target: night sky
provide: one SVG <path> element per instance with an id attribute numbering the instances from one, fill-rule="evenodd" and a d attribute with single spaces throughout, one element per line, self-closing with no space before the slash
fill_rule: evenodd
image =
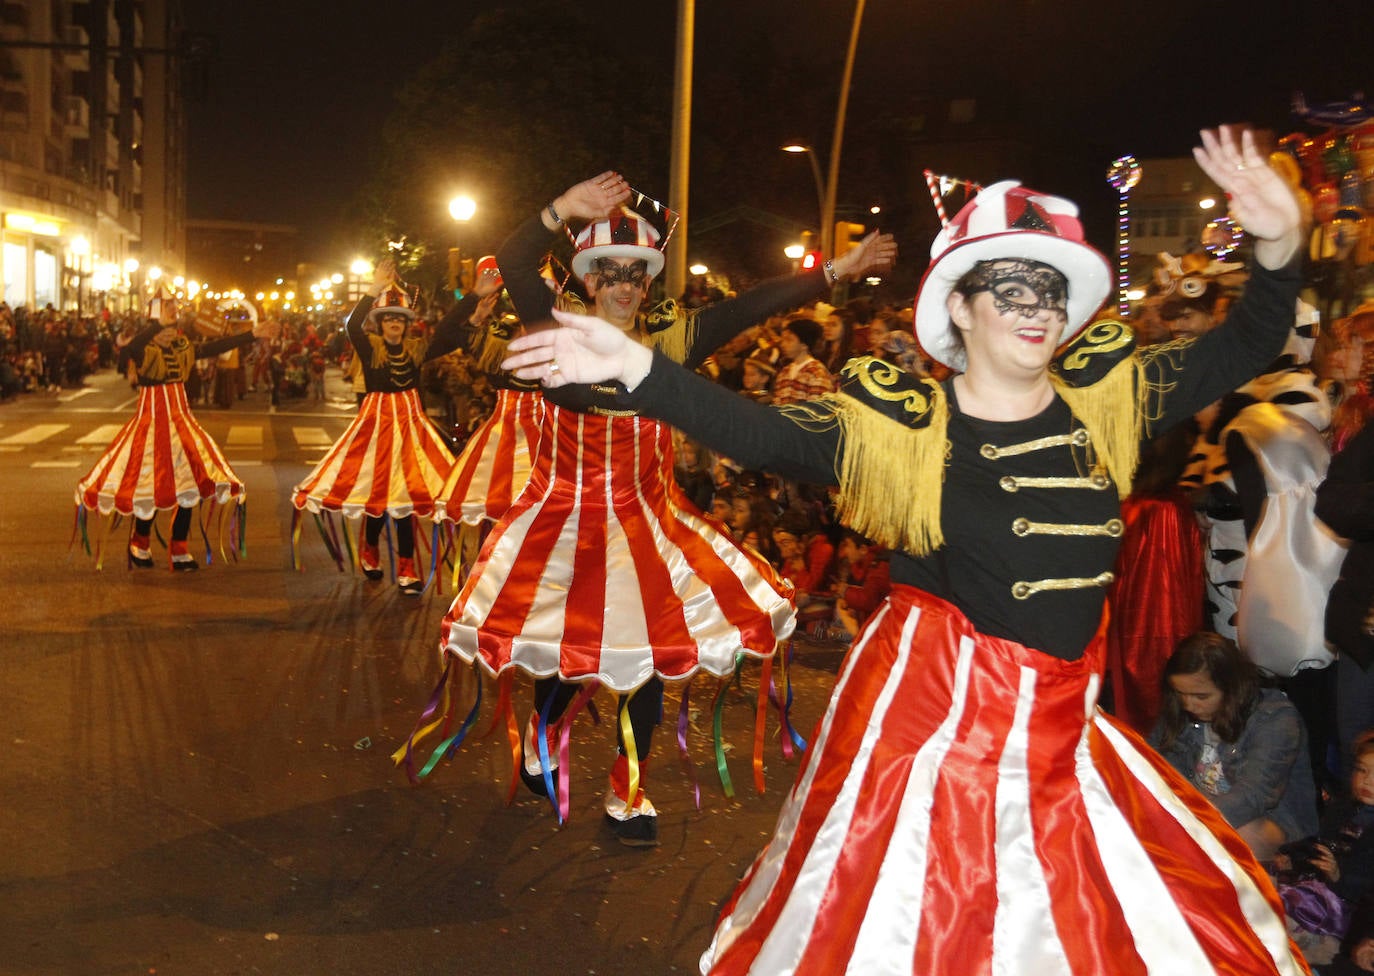
<path id="1" fill-rule="evenodd" d="M 1140 157 L 1186 154 L 1199 126 L 1243 120 L 1283 133 L 1318 130 L 1294 119 L 1288 108 L 1294 91 L 1303 90 L 1312 104 L 1348 99 L 1361 90 L 1374 94 L 1374 51 L 1353 44 L 1358 36 L 1374 42 L 1374 5 L 1370 1 L 1111 4 L 1078 0 L 971 0 L 939 6 L 919 0 L 868 0 L 857 60 L 852 105 L 896 105 L 912 93 L 975 94 L 983 105 L 1007 99 L 1069 159 L 1055 191 L 1073 194 L 1088 211 L 1110 208 L 1113 193 L 1101 178 L 1112 158 L 1128 152 Z M 239 219 L 299 225 L 308 260 L 339 259 L 354 250 L 342 223 L 349 201 L 365 178 L 396 87 L 446 39 L 461 35 L 485 5 L 424 0 L 387 4 L 343 0 L 326 5 L 238 0 L 188 3 L 188 26 L 216 36 L 218 47 L 205 96 L 190 104 L 189 208 L 192 218 Z M 833 0 L 697 0 L 696 73 L 740 65 L 742 91 L 748 74 L 780 56 L 812 58 L 817 68 L 797 82 L 836 91 L 853 6 Z M 605 0 L 599 5 L 566 4 L 567 16 L 595 18 L 604 25 L 609 50 L 624 42 L 662 49 L 664 72 L 673 72 L 673 0 Z M 827 145 L 834 116 L 789 118 L 789 105 L 753 106 L 744 93 L 738 106 L 697 104 L 693 126 L 700 131 L 731 112 L 757 113 L 761 124 L 811 134 L 817 145 Z M 777 164 L 743 155 L 736 161 L 742 188 L 758 181 Z M 865 138 L 864 117 L 850 110 L 845 156 Z M 814 186 L 804 177 L 796 182 L 800 207 L 814 200 Z M 693 195 L 693 215 L 711 213 L 714 201 Z"/>

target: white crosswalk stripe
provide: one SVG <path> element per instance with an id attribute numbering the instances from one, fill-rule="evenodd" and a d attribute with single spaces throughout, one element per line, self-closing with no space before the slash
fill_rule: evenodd
<path id="1" fill-rule="evenodd" d="M 90 433 L 78 438 L 75 443 L 81 445 L 100 445 L 109 443 L 121 428 L 122 424 L 106 424 L 98 427 Z"/>
<path id="2" fill-rule="evenodd" d="M 332 445 L 337 436 L 328 434 L 323 427 L 303 427 L 293 426 L 291 430 L 297 445 L 303 448 L 323 447 Z"/>
<path id="3" fill-rule="evenodd" d="M 0 445 L 11 446 L 26 446 L 44 441 L 67 429 L 70 424 L 37 424 L 0 439 Z"/>
<path id="4" fill-rule="evenodd" d="M 251 426 L 236 424 L 229 427 L 229 431 L 224 443 L 228 447 L 262 447 L 264 440 L 263 426 L 258 425 Z"/>

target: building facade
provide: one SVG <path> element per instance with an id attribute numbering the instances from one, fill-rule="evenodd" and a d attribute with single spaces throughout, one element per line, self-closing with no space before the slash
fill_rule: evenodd
<path id="1" fill-rule="evenodd" d="M 150 279 L 183 273 L 186 260 L 185 223 L 186 135 L 180 0 L 0 0 L 0 270 L 7 304 L 93 312 L 104 307 L 138 307 Z"/>

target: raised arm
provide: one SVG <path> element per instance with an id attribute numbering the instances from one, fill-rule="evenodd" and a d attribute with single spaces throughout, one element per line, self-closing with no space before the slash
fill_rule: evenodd
<path id="1" fill-rule="evenodd" d="M 741 332 L 777 313 L 796 308 L 821 295 L 832 285 L 842 280 L 854 280 L 889 269 L 895 261 L 897 249 L 892 235 L 874 231 L 826 268 L 770 279 L 734 299 L 707 306 L 698 312 L 695 340 L 684 363 L 690 369 L 695 369 L 710 355 Z"/>
<path id="2" fill-rule="evenodd" d="M 1230 211 L 1254 239 L 1254 268 L 1240 300 L 1232 308 L 1222 325 L 1189 344 L 1153 358 L 1158 373 L 1148 378 L 1159 390 L 1169 390 L 1162 400 L 1162 415 L 1154 431 L 1163 431 L 1258 375 L 1278 357 L 1293 323 L 1299 286 L 1301 246 L 1305 233 L 1304 215 L 1290 186 L 1257 149 L 1253 133 L 1225 126 L 1201 132 L 1202 145 L 1193 150 L 1199 165 L 1228 196 Z"/>
<path id="3" fill-rule="evenodd" d="M 517 315 L 529 326 L 548 321 L 555 297 L 539 274 L 542 261 L 547 252 L 551 234 L 563 232 L 568 221 L 589 221 L 603 218 L 627 199 L 631 190 L 620 175 L 609 171 L 570 187 L 555 198 L 536 215 L 522 223 L 502 245 L 495 256 Z"/>

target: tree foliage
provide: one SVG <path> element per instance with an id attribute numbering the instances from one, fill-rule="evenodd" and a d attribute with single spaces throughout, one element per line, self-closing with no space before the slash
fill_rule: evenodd
<path id="1" fill-rule="evenodd" d="M 409 262 L 417 265 L 412 247 L 430 254 L 419 273 L 436 272 L 441 256 L 456 240 L 469 253 L 492 249 L 514 226 L 571 184 L 610 167 L 623 171 L 634 185 L 659 198 L 665 197 L 671 121 L 668 113 L 673 73 L 671 34 L 643 21 L 643 10 L 633 15 L 644 35 L 627 41 L 622 27 L 611 31 L 597 18 L 568 18 L 566 5 L 550 0 L 494 8 L 476 19 L 462 36 L 450 41 L 428 62 L 418 67 L 397 93 L 397 108 L 383 130 L 372 181 L 363 200 L 363 216 L 377 245 L 405 237 Z M 469 226 L 457 227 L 447 213 L 447 201 L 460 190 L 478 201 L 478 213 Z M 597 11 L 616 24 L 624 24 L 612 8 Z"/>

